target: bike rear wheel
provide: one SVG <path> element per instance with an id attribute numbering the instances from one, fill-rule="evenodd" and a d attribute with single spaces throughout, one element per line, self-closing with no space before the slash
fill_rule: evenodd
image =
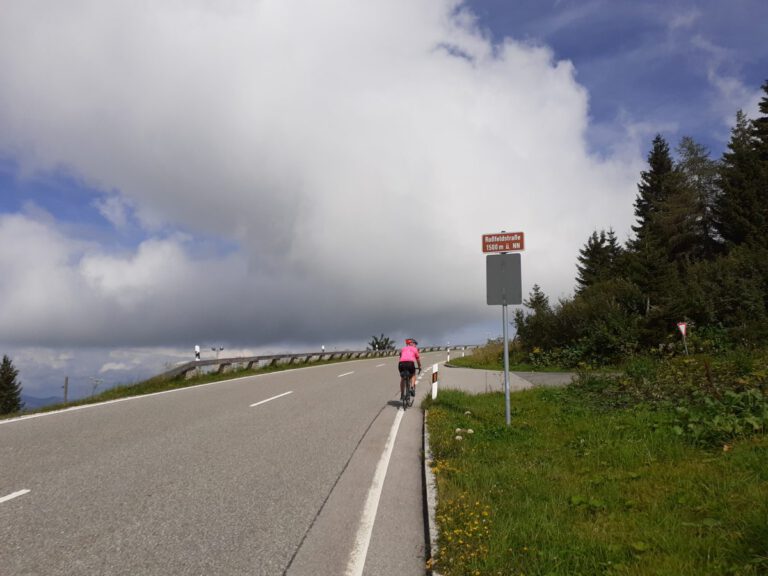
<path id="1" fill-rule="evenodd" d="M 406 372 L 405 375 L 401 376 L 401 402 L 404 412 L 409 405 L 409 400 L 411 399 L 410 392 L 410 377 Z"/>

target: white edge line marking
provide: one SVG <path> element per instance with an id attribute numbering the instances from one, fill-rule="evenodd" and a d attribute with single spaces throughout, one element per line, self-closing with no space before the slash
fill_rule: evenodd
<path id="1" fill-rule="evenodd" d="M 353 374 L 354 374 L 354 371 L 349 371 L 351 372 L 348 372 L 338 375 L 338 379 L 339 378 Z"/>
<path id="2" fill-rule="evenodd" d="M 4 503 L 5 502 L 24 495 L 30 492 L 30 490 L 28 489 L 23 489 L 3 497 L 0 497 L 0 503 Z"/>
<path id="3" fill-rule="evenodd" d="M 271 401 L 276 399 L 293 393 L 293 391 L 289 391 L 272 397 L 261 401 L 250 405 L 250 407 L 255 407 L 260 405 Z"/>
<path id="4" fill-rule="evenodd" d="M 376 368 L 385 366 L 387 364 L 381 363 L 383 364 L 378 364 L 376 367 Z"/>
<path id="5" fill-rule="evenodd" d="M 372 483 L 369 489 L 355 541 L 345 574 L 349 576 L 361 576 L 363 571 L 377 511 L 384 483 L 396 436 L 404 413 L 402 410 L 398 410 L 387 440 L 384 451 L 376 469 Z"/>

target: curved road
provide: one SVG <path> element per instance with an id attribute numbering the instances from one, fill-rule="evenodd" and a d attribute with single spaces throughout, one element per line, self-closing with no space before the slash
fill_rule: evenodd
<path id="1" fill-rule="evenodd" d="M 0 421 L 0 573 L 19 575 L 291 575 L 424 574 L 425 551 L 421 467 L 421 410 L 399 411 L 395 357 L 340 363 L 243 378 L 34 417 Z M 424 368 L 444 359 L 444 353 L 425 354 Z M 429 375 L 420 384 L 420 395 L 429 389 Z"/>

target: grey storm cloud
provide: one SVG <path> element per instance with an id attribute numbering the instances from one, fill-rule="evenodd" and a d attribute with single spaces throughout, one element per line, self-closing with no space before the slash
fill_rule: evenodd
<path id="1" fill-rule="evenodd" d="M 12 271 L 0 279 L 0 340 L 20 345 L 158 345 L 192 341 L 211 335 L 247 343 L 338 340 L 385 331 L 440 335 L 496 316 L 485 304 L 485 267 L 480 235 L 505 229 L 525 231 L 524 291 L 536 282 L 554 297 L 572 292 L 576 253 L 593 229 L 612 226 L 621 234 L 628 232 L 639 164 L 637 148 L 609 158 L 593 156 L 587 147 L 588 97 L 569 62 L 555 60 L 550 50 L 508 39 L 496 45 L 479 29 L 471 13 L 456 0 L 334 0 L 276 0 L 215 2 L 4 1 L 0 31 L 0 149 L 28 175 L 63 168 L 105 194 L 95 205 L 115 227 L 124 227 L 129 217 L 139 222 L 145 238 L 135 247 L 118 251 L 82 238 L 50 217 L 26 213 L 0 215 L 0 269 Z M 197 237 L 218 238 L 234 249 L 199 252 Z"/>

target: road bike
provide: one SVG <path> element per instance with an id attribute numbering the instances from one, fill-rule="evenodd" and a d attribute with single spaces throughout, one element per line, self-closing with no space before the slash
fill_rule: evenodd
<path id="1" fill-rule="evenodd" d="M 401 396 L 400 400 L 404 411 L 405 410 L 413 405 L 414 397 L 410 393 L 410 384 L 411 378 L 410 373 L 406 370 L 400 371 L 401 381 Z"/>

